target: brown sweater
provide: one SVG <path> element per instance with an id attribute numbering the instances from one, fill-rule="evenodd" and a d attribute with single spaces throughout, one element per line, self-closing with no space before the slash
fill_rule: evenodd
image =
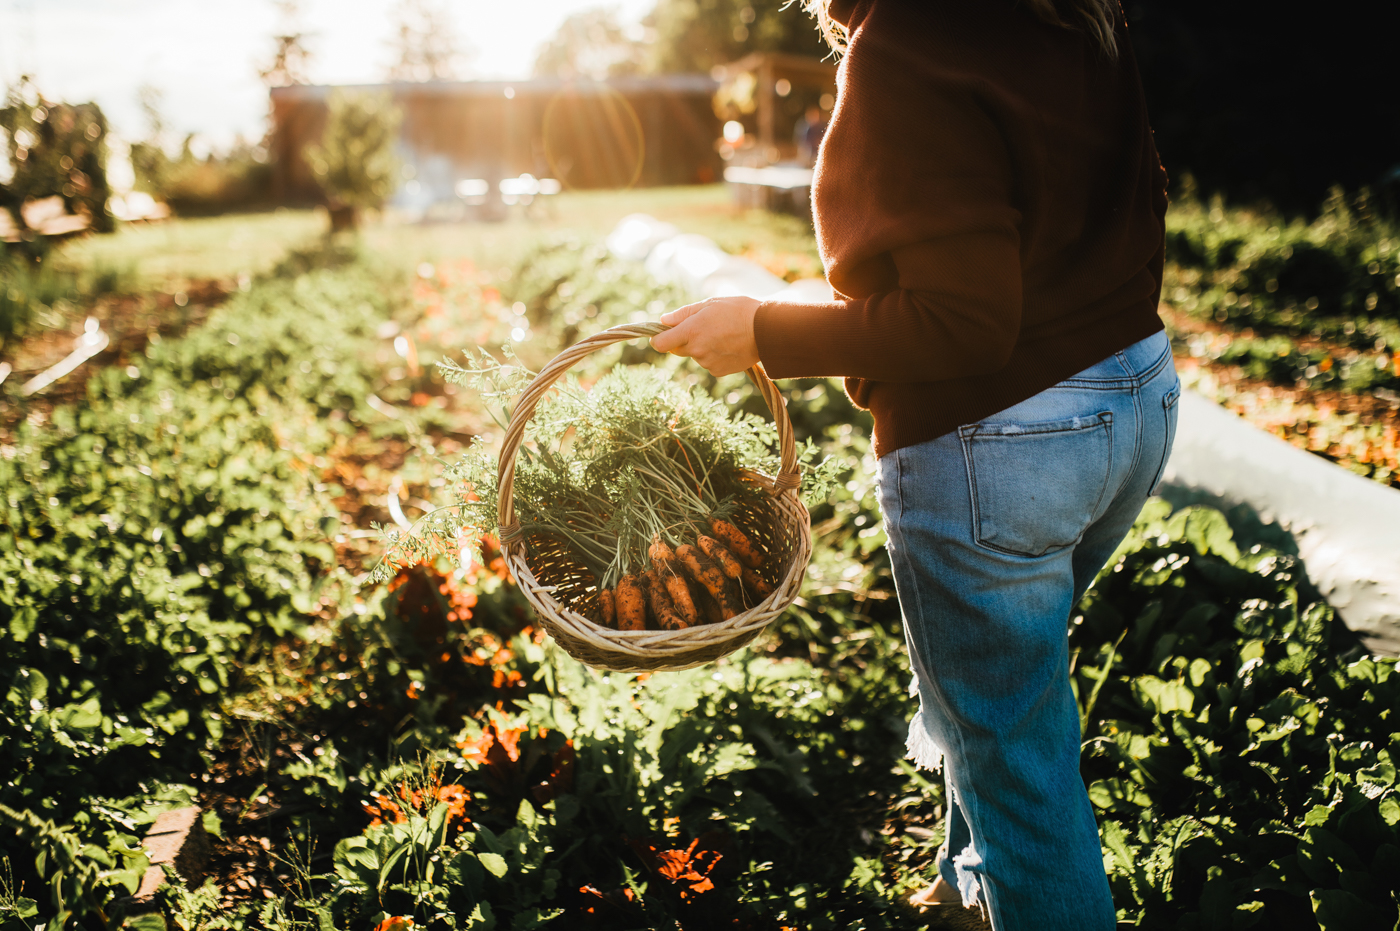
<path id="1" fill-rule="evenodd" d="M 874 414 L 876 455 L 923 442 L 1007 408 L 1163 328 L 1157 314 L 1163 259 L 1166 178 L 1153 142 L 1134 58 L 1123 23 L 1118 25 L 1119 58 L 1113 61 L 1082 32 L 1044 24 L 1014 0 L 858 0 L 832 9 L 849 26 L 849 49 L 838 72 L 838 102 L 819 154 L 814 191 L 817 236 L 827 276 L 840 301 L 819 304 L 763 303 L 754 318 L 757 344 L 768 374 L 776 378 L 844 376 L 850 398 Z"/>

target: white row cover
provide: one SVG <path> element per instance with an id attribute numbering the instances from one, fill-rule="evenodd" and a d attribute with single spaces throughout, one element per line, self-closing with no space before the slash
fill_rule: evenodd
<path id="1" fill-rule="evenodd" d="M 1181 392 L 1178 431 L 1164 478 L 1165 483 L 1204 491 L 1228 505 L 1247 504 L 1263 521 L 1277 523 L 1293 535 L 1311 581 L 1371 651 L 1400 656 L 1400 492 L 1348 471 L 1258 428 L 1192 391 Z"/>

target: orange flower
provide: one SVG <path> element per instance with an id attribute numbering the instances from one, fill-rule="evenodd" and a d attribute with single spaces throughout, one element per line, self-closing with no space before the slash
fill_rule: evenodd
<path id="1" fill-rule="evenodd" d="M 362 810 L 371 817 L 371 826 L 377 826 L 388 823 L 401 823 L 406 820 L 406 816 L 396 803 L 388 797 L 376 792 L 370 795 L 375 804 L 362 803 Z"/>
<path id="2" fill-rule="evenodd" d="M 498 670 L 494 671 L 493 676 L 492 687 L 497 689 L 504 688 L 509 688 L 523 683 L 523 676 L 517 670 Z"/>
<path id="3" fill-rule="evenodd" d="M 651 871 L 676 884 L 683 885 L 679 897 L 684 901 L 714 889 L 715 885 L 710 877 L 715 867 L 723 857 L 720 852 L 707 844 L 706 849 L 698 849 L 702 838 L 697 838 L 685 849 L 658 850 L 656 846 L 635 840 L 627 841 Z"/>
<path id="4" fill-rule="evenodd" d="M 449 807 L 448 822 L 458 819 L 465 819 L 467 803 L 471 800 L 471 794 L 461 786 L 454 784 L 439 786 L 437 793 L 438 801 L 447 803 Z"/>
<path id="5" fill-rule="evenodd" d="M 376 926 L 375 931 L 407 931 L 415 926 L 412 918 L 405 916 L 394 916 L 384 920 Z"/>
<path id="6" fill-rule="evenodd" d="M 525 732 L 525 728 L 512 728 L 504 731 L 497 730 L 497 739 L 511 761 L 518 761 L 520 756 L 519 737 Z"/>
<path id="7" fill-rule="evenodd" d="M 487 763 L 487 756 L 495 742 L 492 728 L 488 726 L 477 738 L 459 742 L 458 746 L 463 752 L 463 756 L 467 761 L 480 765 Z"/>

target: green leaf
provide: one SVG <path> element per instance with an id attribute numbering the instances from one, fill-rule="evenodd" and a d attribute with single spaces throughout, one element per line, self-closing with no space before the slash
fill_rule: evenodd
<path id="1" fill-rule="evenodd" d="M 1310 897 L 1314 914 L 1321 931 L 1359 931 L 1363 929 L 1390 929 L 1396 926 L 1397 917 L 1395 906 L 1381 907 L 1367 901 L 1352 893 L 1336 889 L 1312 890 Z"/>
<path id="2" fill-rule="evenodd" d="M 1152 707 L 1156 713 L 1163 714 L 1175 711 L 1189 713 L 1192 709 L 1195 698 L 1194 694 L 1186 684 L 1178 680 L 1167 681 L 1148 675 L 1133 679 L 1132 688 L 1135 697 L 1143 704 Z"/>
<path id="3" fill-rule="evenodd" d="M 481 852 L 476 855 L 482 865 L 490 874 L 499 879 L 504 877 L 508 869 L 507 861 L 499 853 Z"/>

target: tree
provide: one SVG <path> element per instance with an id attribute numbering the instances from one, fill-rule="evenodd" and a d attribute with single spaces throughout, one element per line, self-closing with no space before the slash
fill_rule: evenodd
<path id="1" fill-rule="evenodd" d="M 391 15 L 395 24 L 395 32 L 391 41 L 396 57 L 386 76 L 393 81 L 421 82 L 439 80 L 452 80 L 458 78 L 466 55 L 459 43 L 450 12 L 445 5 L 440 5 L 434 0 L 399 0 Z"/>
<path id="2" fill-rule="evenodd" d="M 627 30 L 619 23 L 617 8 L 600 7 L 570 15 L 538 53 L 534 66 L 535 75 L 574 79 L 603 80 L 611 76 L 638 72 L 645 54 L 643 44 L 627 34 Z"/>
<path id="3" fill-rule="evenodd" d="M 131 143 L 129 153 L 136 189 L 163 198 L 170 163 L 170 159 L 164 148 L 166 124 L 161 108 L 164 93 L 152 84 L 144 84 L 137 90 L 138 102 L 147 121 L 147 135 L 145 140 Z"/>
<path id="4" fill-rule="evenodd" d="M 10 88 L 0 112 L 0 128 L 11 170 L 9 180 L 0 186 L 0 209 L 7 209 L 19 230 L 27 231 L 21 208 L 27 200 L 60 196 L 67 214 L 86 215 L 93 229 L 103 233 L 112 229 L 112 221 L 106 206 L 110 193 L 106 177 L 105 118 L 97 104 L 90 103 L 73 105 L 49 101 L 42 96 L 29 76 L 22 76 L 17 84 Z M 31 231 L 24 238 L 34 239 Z"/>
<path id="5" fill-rule="evenodd" d="M 259 76 L 267 87 L 285 86 L 309 83 L 309 66 L 312 56 L 305 43 L 309 34 L 301 30 L 300 0 L 275 0 L 280 16 L 279 32 L 273 35 L 274 49 L 271 59 L 263 66 L 258 69 Z"/>
<path id="6" fill-rule="evenodd" d="M 658 0 L 655 8 L 643 21 L 654 33 L 654 41 L 650 42 L 646 70 L 656 72 L 707 72 L 715 66 L 730 62 L 756 51 L 783 52 L 824 58 L 830 54 L 830 49 L 821 38 L 814 19 L 796 3 L 783 0 Z"/>
<path id="7" fill-rule="evenodd" d="M 338 90 L 331 95 L 327 122 L 320 145 L 307 145 L 305 156 L 318 182 L 326 193 L 332 215 L 332 231 L 356 227 L 358 209 L 379 209 L 394 192 L 399 176 L 399 162 L 394 150 L 402 115 L 388 94 L 355 93 Z"/>

